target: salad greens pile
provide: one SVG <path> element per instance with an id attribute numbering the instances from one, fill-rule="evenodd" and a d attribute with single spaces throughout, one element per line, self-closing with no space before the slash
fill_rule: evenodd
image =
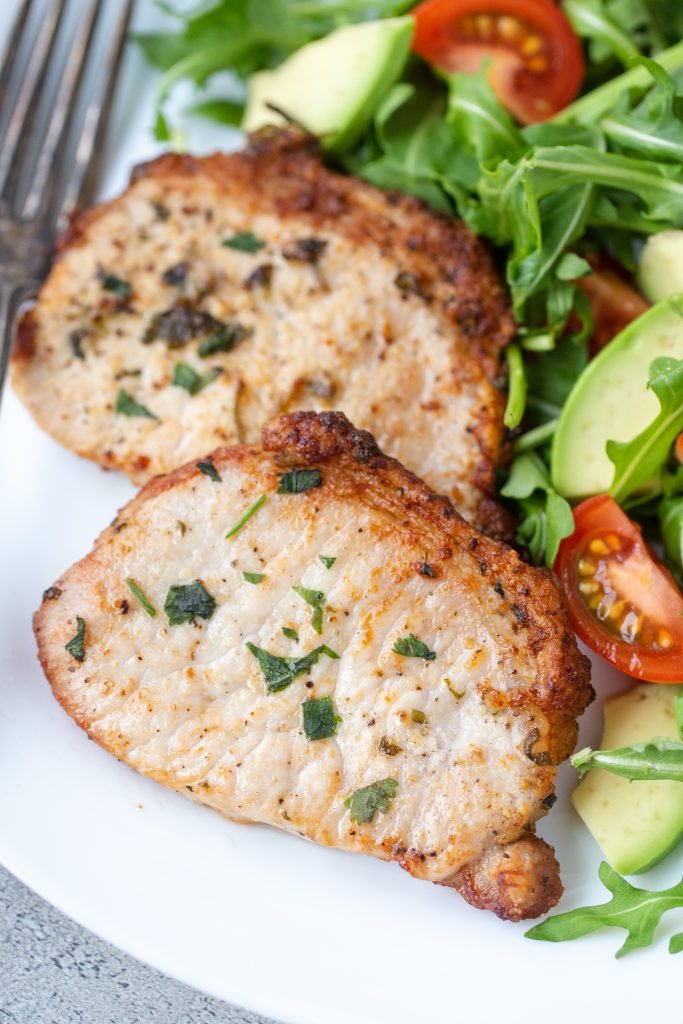
<path id="1" fill-rule="evenodd" d="M 519 522 L 517 537 L 535 563 L 553 564 L 561 540 L 573 531 L 572 509 L 550 483 L 549 451 L 557 419 L 573 384 L 588 361 L 588 342 L 593 327 L 589 300 L 576 282 L 591 272 L 590 256 L 599 252 L 633 272 L 639 247 L 648 235 L 683 223 L 683 6 L 676 0 L 565 0 L 563 7 L 577 33 L 587 41 L 588 69 L 585 93 L 550 121 L 520 128 L 496 99 L 483 71 L 477 75 L 437 75 L 416 57 L 410 60 L 402 80 L 389 89 L 361 141 L 336 156 L 343 168 L 377 185 L 417 195 L 437 210 L 456 214 L 500 250 L 519 328 L 518 341 L 507 349 L 509 388 L 505 426 L 515 433 L 515 459 L 501 493 L 513 506 Z M 156 138 L 181 144 L 163 111 L 173 84 L 185 78 L 202 87 L 218 72 L 232 72 L 232 95 L 199 101 L 190 109 L 225 124 L 238 124 L 243 114 L 246 82 L 253 72 L 278 65 L 293 51 L 346 23 L 400 15 L 415 5 L 408 0 L 208 0 L 181 14 L 164 2 L 163 9 L 178 19 L 178 31 L 137 35 L 148 60 L 161 69 L 156 122 Z M 683 571 L 683 480 L 667 472 L 674 420 L 670 416 L 666 426 L 650 438 L 645 459 L 640 437 L 630 445 L 614 445 L 616 499 L 625 502 L 647 475 L 658 474 L 657 504 L 638 497 L 636 515 L 662 539 L 673 570 Z M 653 367 L 652 387 L 667 409 L 680 402 L 683 371 Z"/>

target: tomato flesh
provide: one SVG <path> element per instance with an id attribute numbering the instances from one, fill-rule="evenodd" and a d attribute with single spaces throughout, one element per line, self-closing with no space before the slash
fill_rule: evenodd
<path id="1" fill-rule="evenodd" d="M 666 569 L 649 550 L 639 529 L 609 496 L 601 495 L 584 501 L 574 510 L 575 532 L 562 542 L 554 568 L 561 584 L 574 630 L 588 646 L 620 670 L 636 678 L 665 683 L 683 681 L 683 595 Z"/>
<path id="2" fill-rule="evenodd" d="M 428 62 L 446 71 L 475 72 L 487 58 L 492 61 L 489 76 L 490 83 L 500 101 L 520 122 L 528 124 L 547 119 L 564 107 L 577 95 L 584 77 L 584 63 L 581 44 L 566 17 L 552 0 L 426 0 L 413 11 L 417 24 L 412 48 Z"/>
<path id="3" fill-rule="evenodd" d="M 590 342 L 590 352 L 593 357 L 630 323 L 649 308 L 649 304 L 642 295 L 614 270 L 591 259 L 592 273 L 580 279 L 576 283 L 589 299 L 593 318 L 593 330 Z"/>

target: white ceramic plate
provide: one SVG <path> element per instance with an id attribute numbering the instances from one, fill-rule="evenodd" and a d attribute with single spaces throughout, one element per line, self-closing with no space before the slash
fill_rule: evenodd
<path id="1" fill-rule="evenodd" d="M 323 849 L 266 828 L 234 825 L 137 775 L 90 742 L 55 703 L 36 661 L 30 618 L 44 588 L 89 548 L 96 535 L 134 491 L 127 482 L 65 452 L 36 428 L 12 394 L 6 393 L 0 425 L 0 861 L 35 890 L 79 922 L 126 951 L 173 976 L 220 997 L 295 1024 L 395 1024 L 492 1019 L 495 1014 L 519 1022 L 550 1015 L 556 1024 L 568 1024 L 578 1018 L 638 1021 L 680 1006 L 680 962 L 666 953 L 666 936 L 682 928 L 680 911 L 663 924 L 656 947 L 617 962 L 612 957 L 625 933 L 608 931 L 565 946 L 526 941 L 523 926 L 507 924 L 469 907 L 453 892 L 413 880 L 396 866 Z M 122 187 L 132 164 L 155 153 L 148 131 L 155 79 L 132 49 L 126 61 L 112 133 L 106 194 Z M 603 900 L 604 893 L 597 880 L 599 851 L 566 799 L 573 773 L 563 770 L 557 804 L 539 832 L 557 847 L 566 891 L 560 910 Z M 669 885 L 680 879 L 680 853 L 646 876 L 643 885 Z M 603 695 L 624 685 L 624 679 L 597 664 L 594 684 Z M 596 706 L 584 717 L 583 740 L 598 741 L 601 713 Z M 207 128 L 201 149 L 225 145 L 226 134 Z M 150 7 L 142 4 L 141 19 L 155 19 Z"/>

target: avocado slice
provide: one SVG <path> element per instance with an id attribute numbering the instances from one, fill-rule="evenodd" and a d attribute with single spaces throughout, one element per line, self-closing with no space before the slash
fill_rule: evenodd
<path id="1" fill-rule="evenodd" d="M 614 475 L 614 466 L 605 453 L 607 440 L 629 441 L 653 422 L 661 408 L 655 394 L 647 387 L 650 365 L 656 357 L 665 356 L 683 360 L 683 293 L 661 301 L 632 322 L 589 363 L 577 380 L 562 410 L 554 438 L 551 459 L 551 473 L 554 489 L 566 498 L 579 499 L 609 491 Z"/>
<path id="2" fill-rule="evenodd" d="M 572 803 L 600 846 L 608 862 L 622 874 L 636 874 L 644 871 L 655 864 L 683 840 L 683 783 L 672 781 L 631 781 L 601 770 L 592 770 L 572 793 Z M 678 738 L 674 710 L 674 698 L 683 691 L 683 687 L 642 683 L 605 702 L 605 725 L 600 749 L 613 749 L 661 737 Z"/>
<path id="3" fill-rule="evenodd" d="M 638 282 L 641 289 L 650 302 L 656 303 L 665 298 L 683 291 L 683 230 L 668 230 L 651 235 L 644 245 L 640 258 L 638 270 Z"/>
<path id="4" fill-rule="evenodd" d="M 338 151 L 354 143 L 370 121 L 382 99 L 401 74 L 409 54 L 414 28 L 414 18 L 405 16 L 341 27 L 323 38 L 303 47 L 275 70 L 256 73 L 250 80 L 247 106 L 242 127 L 248 133 L 267 125 L 287 123 L 267 105 L 273 104 L 313 134 L 322 137 L 322 145 L 329 151 Z"/>

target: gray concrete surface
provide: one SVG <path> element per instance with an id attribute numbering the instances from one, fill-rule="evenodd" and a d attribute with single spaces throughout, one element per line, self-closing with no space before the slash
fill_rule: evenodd
<path id="1" fill-rule="evenodd" d="M 262 1017 L 216 1000 L 168 978 L 125 955 L 80 927 L 37 896 L 0 867 L 0 1024 L 275 1024 Z"/>

